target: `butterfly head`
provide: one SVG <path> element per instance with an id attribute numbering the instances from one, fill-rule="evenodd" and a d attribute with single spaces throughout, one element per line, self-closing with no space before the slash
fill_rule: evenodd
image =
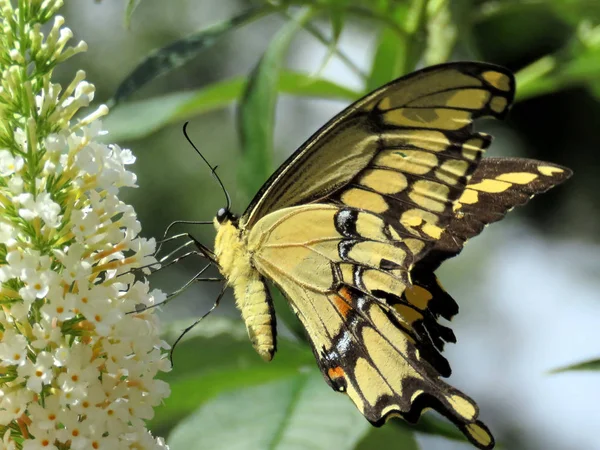
<path id="1" fill-rule="evenodd" d="M 227 222 L 237 223 L 237 216 L 234 215 L 229 209 L 230 208 L 220 208 L 217 213 L 216 218 L 217 222 L 221 225 Z"/>

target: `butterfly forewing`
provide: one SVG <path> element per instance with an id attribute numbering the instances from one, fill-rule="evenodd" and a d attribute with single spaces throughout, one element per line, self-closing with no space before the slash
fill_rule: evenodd
<path id="1" fill-rule="evenodd" d="M 420 270 L 436 270 L 443 261 L 460 253 L 466 241 L 480 233 L 486 225 L 501 220 L 508 211 L 529 201 L 534 196 L 547 191 L 567 180 L 573 174 L 570 169 L 552 163 L 522 158 L 484 158 L 471 177 L 465 190 L 454 205 L 452 219 L 430 252 L 417 265 Z"/>
<path id="2" fill-rule="evenodd" d="M 356 176 L 376 159 L 387 170 L 396 170 L 410 176 L 419 174 L 421 183 L 407 191 L 419 203 L 441 202 L 445 206 L 461 193 L 464 182 L 458 182 L 456 187 L 448 186 L 470 174 L 483 149 L 489 144 L 487 136 L 472 132 L 471 124 L 474 119 L 484 116 L 503 117 L 514 96 L 514 78 L 510 72 L 497 66 L 479 63 L 455 63 L 431 67 L 396 80 L 368 95 L 346 109 L 317 132 L 280 167 L 259 191 L 241 219 L 242 226 L 250 227 L 264 215 L 281 208 L 321 200 L 349 184 Z M 380 197 L 350 190 L 346 195 L 349 202 L 370 202 L 374 210 L 383 210 L 385 201 Z M 449 160 L 454 156 L 464 162 L 458 163 Z M 436 185 L 440 180 L 449 191 Z M 430 172 L 434 175 L 430 181 L 425 180 Z M 401 177 L 397 176 L 396 182 L 402 183 Z M 399 148 L 407 151 L 396 153 Z"/>
<path id="3" fill-rule="evenodd" d="M 479 234 L 486 225 L 502 219 L 507 212 L 516 206 L 523 205 L 534 196 L 546 191 L 568 179 L 572 173 L 569 169 L 551 163 L 521 158 L 487 158 L 482 160 L 469 181 L 465 190 L 454 206 L 453 218 L 431 250 L 419 261 L 411 271 L 411 285 L 402 295 L 402 301 L 389 301 L 397 308 L 406 302 L 413 303 L 426 303 L 433 319 L 426 317 L 422 324 L 437 349 L 443 351 L 444 342 L 455 342 L 455 337 L 450 329 L 437 323 L 436 319 L 441 316 L 449 320 L 458 312 L 458 306 L 454 299 L 447 293 L 433 273 L 444 260 L 454 256 L 460 252 L 467 240 Z"/>

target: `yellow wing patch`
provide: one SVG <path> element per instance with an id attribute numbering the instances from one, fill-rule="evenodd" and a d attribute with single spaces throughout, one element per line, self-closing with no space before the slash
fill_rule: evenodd
<path id="1" fill-rule="evenodd" d="M 442 261 L 459 253 L 468 239 L 479 234 L 486 225 L 502 219 L 508 211 L 516 206 L 523 205 L 536 195 L 542 193 L 563 182 L 571 176 L 572 172 L 567 168 L 545 162 L 521 158 L 484 158 L 469 180 L 465 189 L 453 206 L 453 217 L 438 241 L 434 243 L 433 248 L 425 257 L 421 264 L 433 272 Z"/>
<path id="2" fill-rule="evenodd" d="M 514 82 L 509 74 L 500 71 L 475 69 L 463 70 L 457 70 L 441 73 L 422 73 L 411 82 L 410 90 L 381 90 L 379 95 L 373 94 L 363 107 L 369 111 L 370 128 L 379 135 L 379 149 L 372 160 L 347 185 L 332 196 L 331 201 L 378 214 L 393 227 L 400 239 L 412 239 L 406 242 L 416 261 L 426 254 L 442 236 L 444 230 L 453 217 L 458 199 L 463 195 L 467 182 L 485 150 L 491 142 L 490 136 L 472 131 L 472 120 L 482 116 L 502 117 L 512 101 Z M 494 180 L 490 189 L 503 189 L 504 180 Z"/>

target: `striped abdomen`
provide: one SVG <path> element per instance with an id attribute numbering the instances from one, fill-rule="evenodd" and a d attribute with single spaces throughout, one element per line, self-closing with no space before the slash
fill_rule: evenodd
<path id="1" fill-rule="evenodd" d="M 271 299 L 267 286 L 258 271 L 252 267 L 246 243 L 242 238 L 240 231 L 235 225 L 228 221 L 222 224 L 216 223 L 217 233 L 215 244 L 215 253 L 221 273 L 225 276 L 228 284 L 233 288 L 237 307 L 240 311 L 248 332 L 249 337 L 255 350 L 266 361 L 270 361 L 276 350 L 276 338 L 275 317 Z"/>

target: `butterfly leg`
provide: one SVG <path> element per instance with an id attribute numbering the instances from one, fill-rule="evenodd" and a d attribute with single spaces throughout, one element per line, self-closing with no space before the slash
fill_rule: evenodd
<path id="1" fill-rule="evenodd" d="M 138 313 L 142 312 L 146 310 L 165 305 L 178 296 L 187 290 L 193 283 L 202 281 L 211 282 L 220 282 L 225 280 L 220 277 L 202 277 L 205 271 L 211 267 L 212 263 L 213 262 L 209 262 L 195 275 L 187 281 L 184 285 L 167 296 L 166 299 L 161 302 L 148 306 L 141 304 L 136 306 L 136 310 L 128 313 Z M 188 252 L 190 253 L 181 257 L 190 256 L 195 252 Z"/>
<path id="2" fill-rule="evenodd" d="M 170 352 L 170 359 L 172 367 L 173 365 L 173 353 L 177 345 L 186 334 L 190 331 L 201 321 L 216 309 L 219 305 L 220 301 L 224 295 L 228 284 L 224 284 L 211 309 L 204 314 L 198 319 L 185 329 L 176 340 L 173 345 Z"/>

